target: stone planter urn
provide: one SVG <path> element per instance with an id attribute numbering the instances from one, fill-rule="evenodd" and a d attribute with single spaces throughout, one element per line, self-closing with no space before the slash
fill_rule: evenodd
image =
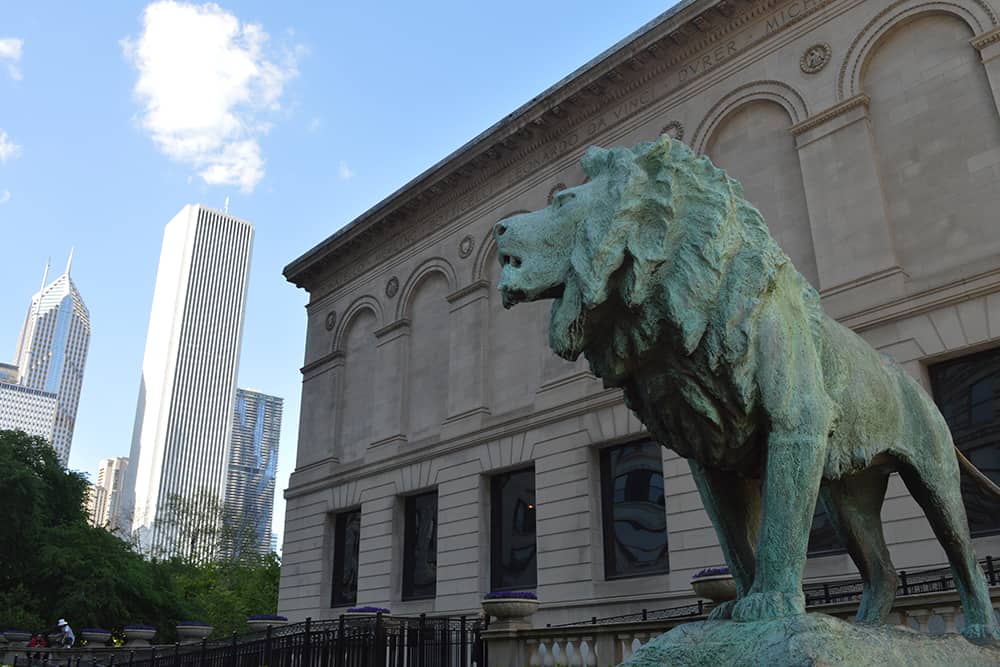
<path id="1" fill-rule="evenodd" d="M 207 638 L 211 633 L 214 627 L 205 622 L 199 621 L 180 621 L 176 627 L 179 641 L 182 643 L 193 643 Z"/>
<path id="2" fill-rule="evenodd" d="M 98 628 L 85 628 L 80 633 L 81 637 L 91 646 L 105 646 L 111 638 L 111 632 L 107 630 Z"/>
<path id="3" fill-rule="evenodd" d="M 124 630 L 127 640 L 125 644 L 126 647 L 147 647 L 151 645 L 150 642 L 156 634 L 157 628 L 153 626 L 145 625 L 125 625 Z"/>
<path id="4" fill-rule="evenodd" d="M 25 647 L 31 638 L 31 633 L 28 631 L 12 629 L 3 631 L 3 636 L 9 644 L 11 648 L 16 648 Z"/>
<path id="5" fill-rule="evenodd" d="M 385 618 L 391 615 L 391 610 L 388 608 L 372 606 L 349 607 L 344 615 L 347 617 L 374 617 L 380 614 Z"/>
<path id="6" fill-rule="evenodd" d="M 710 600 L 717 603 L 735 599 L 737 591 L 734 581 L 727 567 L 718 567 L 714 568 L 706 568 L 695 574 L 691 581 L 691 585 L 696 595 Z"/>
<path id="7" fill-rule="evenodd" d="M 497 624 L 491 627 L 506 627 L 511 628 L 530 627 L 530 618 L 538 608 L 539 602 L 535 594 L 527 591 L 501 591 L 488 594 L 482 601 L 482 607 L 487 615 L 497 618 Z"/>
<path id="8" fill-rule="evenodd" d="M 283 616 L 265 614 L 252 616 L 247 621 L 248 628 L 252 632 L 264 632 L 269 627 L 281 627 L 287 625 L 288 619 Z"/>

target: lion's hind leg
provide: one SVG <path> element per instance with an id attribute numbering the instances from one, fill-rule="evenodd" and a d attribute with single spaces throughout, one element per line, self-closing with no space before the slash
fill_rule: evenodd
<path id="1" fill-rule="evenodd" d="M 844 544 L 861 574 L 864 584 L 862 597 L 856 617 L 857 622 L 881 623 L 891 610 L 894 603 L 898 584 L 898 577 L 892 564 L 883 533 L 880 514 L 888 483 L 888 472 L 882 469 L 872 468 L 851 477 L 827 482 L 821 489 L 820 500 L 839 538 Z"/>
<path id="2" fill-rule="evenodd" d="M 936 536 L 947 554 L 962 603 L 965 620 L 963 635 L 974 641 L 1000 640 L 1000 627 L 993 609 L 986 581 L 972 547 L 966 514 L 960 491 L 960 478 L 958 464 L 948 439 L 948 450 L 912 459 L 901 469 L 900 473 L 910 492 L 923 509 Z"/>

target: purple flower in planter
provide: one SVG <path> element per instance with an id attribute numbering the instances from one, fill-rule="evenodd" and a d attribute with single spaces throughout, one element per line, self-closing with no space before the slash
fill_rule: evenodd
<path id="1" fill-rule="evenodd" d="M 255 621 L 266 621 L 270 620 L 275 621 L 288 621 L 287 617 L 271 614 L 259 614 L 250 616 L 248 620 Z"/>
<path id="2" fill-rule="evenodd" d="M 347 613 L 379 613 L 386 614 L 390 613 L 390 609 L 381 607 L 369 606 L 360 606 L 356 607 L 351 607 L 347 609 Z"/>
<path id="3" fill-rule="evenodd" d="M 139 624 L 134 624 L 130 625 L 125 625 L 124 628 L 126 632 L 129 630 L 158 630 L 155 626 Z"/>
<path id="4" fill-rule="evenodd" d="M 729 568 L 726 566 L 721 566 L 719 567 L 713 567 L 705 568 L 697 572 L 692 578 L 696 579 L 704 577 L 726 575 L 730 574 Z"/>
<path id="5" fill-rule="evenodd" d="M 105 633 L 110 634 L 109 630 L 98 628 L 85 628 L 80 632 L 87 633 Z"/>
<path id="6" fill-rule="evenodd" d="M 176 624 L 179 626 L 196 626 L 207 627 L 211 625 L 207 622 L 201 621 L 194 621 L 186 620 L 184 621 L 180 621 Z"/>
<path id="7" fill-rule="evenodd" d="M 485 595 L 485 599 L 489 600 L 496 599 L 513 599 L 536 600 L 538 599 L 537 595 L 533 592 L 529 591 L 493 591 Z"/>

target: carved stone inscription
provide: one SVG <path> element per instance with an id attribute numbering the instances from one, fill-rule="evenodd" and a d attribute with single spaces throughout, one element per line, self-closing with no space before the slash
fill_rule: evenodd
<path id="1" fill-rule="evenodd" d="M 796 0 L 782 6 L 767 18 L 765 25 L 766 29 L 769 34 L 779 29 L 788 23 L 798 18 L 802 15 L 826 3 L 822 0 Z"/>
<path id="2" fill-rule="evenodd" d="M 355 251 L 351 261 L 339 263 L 340 267 L 313 296 L 319 296 L 342 285 L 422 239 L 435 230 L 494 198 L 501 192 L 574 150 L 594 142 L 597 135 L 650 107 L 688 83 L 736 57 L 750 47 L 833 0 L 791 0 L 782 3 L 775 0 L 759 0 L 745 5 L 746 9 L 731 16 L 720 15 L 705 23 L 702 40 L 689 42 L 686 46 L 669 49 L 662 58 L 647 66 L 647 75 L 619 90 L 617 99 L 582 109 L 577 100 L 571 100 L 573 113 L 579 120 L 573 126 L 541 138 L 540 142 L 520 149 L 515 145 L 505 146 L 513 151 L 497 151 L 495 166 L 486 166 L 464 194 L 452 197 L 445 194 L 439 208 L 397 227 L 374 243 L 378 244 L 367 253 Z M 553 110 L 554 115 L 561 118 L 566 112 Z"/>

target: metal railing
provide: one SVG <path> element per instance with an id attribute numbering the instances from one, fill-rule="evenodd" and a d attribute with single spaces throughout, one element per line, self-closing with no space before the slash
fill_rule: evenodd
<path id="1" fill-rule="evenodd" d="M 588 625 L 630 623 L 688 618 L 694 619 L 705 615 L 706 607 L 704 600 L 679 606 L 649 610 L 645 609 L 633 613 L 603 617 L 562 624 L 546 625 L 551 628 L 572 627 Z M 945 567 L 913 572 L 899 571 L 899 581 L 897 597 L 929 593 L 945 592 L 955 590 L 955 583 L 950 568 Z M 857 601 L 861 598 L 863 591 L 863 582 L 860 578 L 845 581 L 810 583 L 803 586 L 807 607 Z M 1000 568 L 992 556 L 987 556 L 979 562 L 990 586 L 1000 585 Z"/>
<path id="2" fill-rule="evenodd" d="M 318 622 L 307 619 L 304 623 L 268 629 L 261 633 L 239 636 L 235 634 L 229 639 L 182 644 L 119 648 L 91 647 L 68 649 L 7 648 L 7 661 L 15 667 L 485 667 L 485 644 L 481 639 L 481 631 L 485 628 L 478 617 L 399 617 L 378 615 L 369 616 L 347 616 Z"/>

